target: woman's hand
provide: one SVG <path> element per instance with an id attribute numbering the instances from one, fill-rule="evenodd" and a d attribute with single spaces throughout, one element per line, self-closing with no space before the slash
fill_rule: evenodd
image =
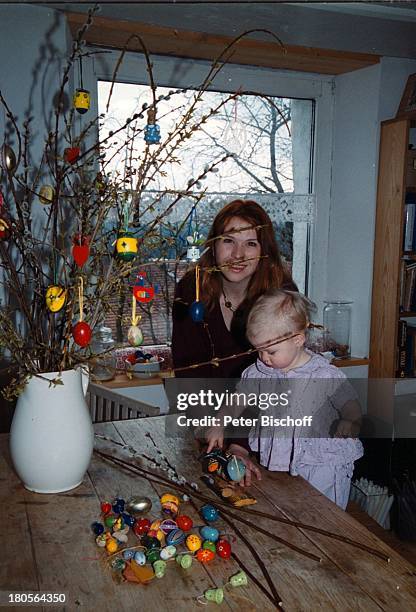
<path id="1" fill-rule="evenodd" d="M 244 448 L 237 444 L 231 444 L 226 450 L 231 453 L 240 459 L 244 464 L 246 468 L 246 472 L 243 480 L 238 483 L 242 487 L 249 487 L 251 484 L 253 476 L 258 480 L 261 480 L 261 473 L 259 467 L 249 458 L 249 454 L 248 450 Z"/>

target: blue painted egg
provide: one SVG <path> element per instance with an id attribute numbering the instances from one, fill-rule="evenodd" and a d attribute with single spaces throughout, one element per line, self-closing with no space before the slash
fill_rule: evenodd
<path id="1" fill-rule="evenodd" d="M 125 560 L 130 560 L 134 558 L 136 553 L 134 550 L 130 549 L 127 549 L 122 552 L 122 555 Z"/>
<path id="2" fill-rule="evenodd" d="M 142 551 L 136 551 L 134 555 L 134 560 L 137 564 L 142 566 L 146 564 L 146 556 L 144 552 Z"/>
<path id="3" fill-rule="evenodd" d="M 124 510 L 125 504 L 125 500 L 121 498 L 116 498 L 113 503 L 112 506 L 113 512 L 117 514 L 121 514 Z"/>
<path id="4" fill-rule="evenodd" d="M 199 301 L 199 302 L 196 301 L 191 304 L 190 309 L 190 313 L 191 317 L 194 322 L 202 322 L 204 318 L 204 312 L 205 308 L 203 303 Z"/>
<path id="5" fill-rule="evenodd" d="M 240 481 L 244 477 L 246 470 L 245 466 L 242 460 L 233 455 L 230 459 L 227 464 L 227 473 L 230 479 L 234 481 Z"/>
<path id="6" fill-rule="evenodd" d="M 217 520 L 219 516 L 219 512 L 217 508 L 210 504 L 205 504 L 201 509 L 201 513 L 203 518 L 208 522 L 213 522 Z"/>
<path id="7" fill-rule="evenodd" d="M 93 522 L 91 526 L 93 533 L 97 536 L 101 535 L 104 531 L 104 527 L 101 523 L 97 522 Z"/>
<path id="8" fill-rule="evenodd" d="M 185 538 L 185 534 L 182 530 L 178 529 L 174 530 L 172 530 L 166 537 L 166 544 L 168 545 L 172 545 L 176 546 L 184 542 Z"/>
<path id="9" fill-rule="evenodd" d="M 124 512 L 122 514 L 122 518 L 126 526 L 127 524 L 129 527 L 133 527 L 135 523 L 135 518 L 129 514 Z"/>
<path id="10" fill-rule="evenodd" d="M 208 526 L 205 526 L 200 529 L 200 533 L 202 537 L 204 540 L 208 540 L 212 542 L 216 542 L 218 540 L 219 536 L 219 532 L 216 528 Z"/>

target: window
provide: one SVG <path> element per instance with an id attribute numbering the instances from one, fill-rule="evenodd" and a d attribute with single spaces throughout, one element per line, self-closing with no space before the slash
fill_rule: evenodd
<path id="1" fill-rule="evenodd" d="M 186 270 L 186 237 L 195 232 L 205 235 L 217 211 L 228 201 L 237 197 L 253 197 L 266 209 L 274 222 L 283 257 L 291 268 L 300 290 L 305 288 L 307 277 L 307 258 L 309 229 L 313 214 L 315 197 L 311 194 L 315 105 L 312 99 L 281 98 L 274 96 L 244 95 L 223 104 L 229 94 L 209 90 L 205 93 L 198 111 L 200 117 L 218 106 L 220 111 L 182 147 L 174 162 L 165 166 L 166 176 L 157 172 L 142 194 L 139 207 L 140 227 L 143 232 L 161 214 L 162 218 L 154 229 L 153 238 L 142 245 L 142 261 L 154 261 L 154 265 L 146 268 L 148 278 L 158 291 L 151 305 L 142 306 L 141 326 L 145 335 L 145 344 L 169 342 L 171 330 L 170 311 L 175 283 Z M 124 146 L 146 122 L 146 106 L 150 103 L 148 86 L 126 83 L 115 83 L 106 119 L 100 128 L 103 134 L 115 133 L 105 153 L 105 171 L 123 179 L 126 200 L 138 177 L 129 170 L 144 152 L 143 134 L 137 138 L 133 147 Z M 163 97 L 158 105 L 158 118 L 163 140 L 191 102 L 196 91 L 157 87 L 157 97 Z M 193 186 L 192 197 L 185 198 L 163 218 L 163 210 L 169 207 L 173 196 L 162 192 L 168 187 L 180 190 L 186 188 L 189 181 L 201 175 L 206 167 L 225 155 L 230 157 Z M 111 84 L 105 81 L 98 81 L 98 112 L 103 112 L 106 106 Z M 121 312 L 128 313 L 130 306 L 129 300 L 120 305 L 115 298 L 113 315 L 108 321 L 114 330 Z M 125 130 L 118 132 L 128 117 L 136 117 Z M 115 224 L 115 218 L 109 218 L 108 225 Z"/>

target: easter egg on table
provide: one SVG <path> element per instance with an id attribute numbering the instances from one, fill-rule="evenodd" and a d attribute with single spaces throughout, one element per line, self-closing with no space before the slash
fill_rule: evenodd
<path id="1" fill-rule="evenodd" d="M 136 551 L 134 555 L 134 560 L 139 566 L 145 565 L 146 561 L 146 556 L 144 552 L 142 551 Z"/>
<path id="2" fill-rule="evenodd" d="M 168 545 L 168 546 L 163 547 L 160 552 L 160 558 L 163 560 L 167 560 L 174 557 L 176 554 L 176 547 L 172 545 Z"/>
<path id="3" fill-rule="evenodd" d="M 144 535 L 141 539 L 142 544 L 146 549 L 151 550 L 156 548 L 160 548 L 161 545 L 159 540 L 157 537 L 153 537 L 148 535 Z"/>
<path id="4" fill-rule="evenodd" d="M 214 559 L 216 553 L 209 549 L 199 549 L 196 554 L 198 560 L 202 563 L 206 563 Z"/>
<path id="5" fill-rule="evenodd" d="M 166 519 L 160 523 L 160 528 L 164 534 L 168 534 L 169 533 L 175 529 L 179 528 L 178 527 L 177 523 L 172 519 Z"/>
<path id="6" fill-rule="evenodd" d="M 216 542 L 217 541 L 219 537 L 219 533 L 218 529 L 215 528 L 210 526 L 205 526 L 200 529 L 201 536 L 202 536 L 204 540 L 208 540 L 212 542 Z"/>
<path id="7" fill-rule="evenodd" d="M 190 534 L 186 539 L 186 545 L 188 549 L 192 552 L 194 552 L 201 548 L 202 542 L 201 538 L 198 535 L 194 534 Z"/>
<path id="8" fill-rule="evenodd" d="M 201 509 L 201 514 L 204 519 L 208 522 L 213 522 L 218 519 L 219 515 L 219 511 L 214 506 L 210 504 L 205 504 Z"/>
<path id="9" fill-rule="evenodd" d="M 219 539 L 216 545 L 216 548 L 218 556 L 225 559 L 229 559 L 231 555 L 231 546 L 229 542 L 227 540 L 223 539 Z"/>
<path id="10" fill-rule="evenodd" d="M 176 518 L 176 520 L 177 526 L 183 531 L 185 532 L 190 530 L 193 526 L 193 522 L 191 518 L 186 515 L 181 515 Z"/>
<path id="11" fill-rule="evenodd" d="M 112 508 L 111 504 L 108 502 L 102 502 L 100 506 L 101 510 L 101 511 L 103 514 L 107 514 L 111 512 Z"/>
<path id="12" fill-rule="evenodd" d="M 146 561 L 152 564 L 156 561 L 160 559 L 160 550 L 158 549 L 153 549 L 146 551 Z"/>
<path id="13" fill-rule="evenodd" d="M 98 536 L 104 532 L 104 527 L 101 523 L 97 522 L 93 522 L 91 526 L 93 533 Z"/>
<path id="14" fill-rule="evenodd" d="M 166 542 L 168 545 L 172 545 L 176 546 L 184 542 L 185 538 L 186 537 L 184 532 L 180 529 L 178 529 L 171 531 L 166 537 Z"/>
<path id="15" fill-rule="evenodd" d="M 210 550 L 215 553 L 216 551 L 216 545 L 214 542 L 207 540 L 205 540 L 202 545 L 202 548 Z"/>
<path id="16" fill-rule="evenodd" d="M 146 518 L 139 518 L 141 519 L 137 519 L 133 527 L 133 531 L 137 536 L 141 536 L 147 533 L 150 529 L 150 520 Z"/>
<path id="17" fill-rule="evenodd" d="M 129 499 L 126 504 L 125 509 L 128 513 L 134 516 L 144 514 L 150 511 L 152 507 L 152 502 L 148 497 L 138 496 L 134 496 Z M 150 527 L 150 521 L 149 523 L 149 529 Z"/>

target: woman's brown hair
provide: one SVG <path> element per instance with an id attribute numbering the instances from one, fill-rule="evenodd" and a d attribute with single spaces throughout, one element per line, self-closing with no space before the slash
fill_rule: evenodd
<path id="1" fill-rule="evenodd" d="M 276 240 L 271 219 L 262 207 L 253 200 L 245 200 L 237 199 L 224 206 L 215 217 L 207 238 L 208 249 L 202 256 L 199 261 L 201 268 L 215 267 L 215 239 L 224 234 L 225 227 L 231 218 L 238 217 L 247 222 L 247 226 L 256 228 L 257 238 L 261 247 L 261 257 L 248 286 L 245 304 L 251 304 L 261 295 L 270 289 L 285 286 L 289 288 L 295 288 L 291 277 L 284 267 Z M 201 293 L 202 298 L 208 309 L 212 308 L 222 293 L 222 280 L 219 271 L 211 272 L 204 270 L 202 274 Z"/>

